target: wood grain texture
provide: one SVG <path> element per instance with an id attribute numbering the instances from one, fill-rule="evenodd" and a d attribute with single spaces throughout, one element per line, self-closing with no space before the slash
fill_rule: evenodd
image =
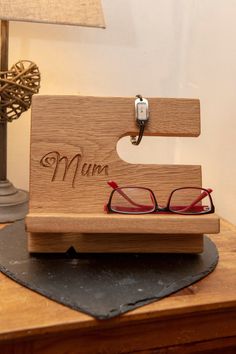
<path id="1" fill-rule="evenodd" d="M 182 233 L 182 229 L 188 228 L 184 233 L 192 233 L 217 232 L 218 222 L 217 218 L 209 218 L 209 228 L 205 219 L 199 219 L 199 227 L 195 230 L 196 223 L 189 229 L 190 217 L 179 216 L 177 221 L 168 223 L 160 230 L 158 220 L 151 217 L 147 219 L 140 217 L 127 223 L 124 216 L 112 218 L 104 213 L 103 206 L 108 200 L 111 190 L 106 182 L 111 179 L 117 181 L 119 185 L 127 185 L 145 186 L 151 188 L 155 193 L 160 204 L 164 206 L 171 191 L 176 188 L 186 186 L 201 186 L 201 166 L 175 165 L 131 164 L 121 160 L 117 153 L 116 146 L 119 139 L 124 136 L 137 134 L 134 112 L 134 98 L 112 97 L 50 96 L 38 96 L 33 99 L 32 114 L 30 186 L 30 214 L 26 221 L 28 231 L 32 233 L 38 232 L 85 232 L 94 233 L 98 232 L 165 233 Z M 150 98 L 150 119 L 145 134 L 156 136 L 198 136 L 200 132 L 200 107 L 199 100 L 184 99 Z M 95 217 L 88 220 L 86 214 L 90 214 Z M 31 234 L 31 246 L 35 235 Z M 152 225 L 148 225 L 151 219 Z"/>
<path id="2" fill-rule="evenodd" d="M 203 235 L 199 234 L 170 234 L 133 234 L 129 233 L 115 234 L 80 234 L 64 233 L 50 234 L 30 233 L 28 237 L 28 250 L 33 253 L 35 252 L 50 253 L 52 249 L 54 253 L 66 252 L 70 247 L 74 247 L 75 250 L 80 253 L 139 253 L 151 253 L 155 252 L 160 253 L 199 253 L 203 252 Z"/>
<path id="3" fill-rule="evenodd" d="M 27 227 L 31 231 L 28 235 L 28 248 L 29 252 L 65 252 L 72 246 L 79 252 L 146 252 L 199 253 L 203 251 L 203 242 L 202 233 L 218 233 L 220 229 L 219 221 L 219 217 L 213 214 L 198 216 L 188 216 L 184 217 L 177 215 L 141 215 L 137 217 L 136 215 L 102 214 L 28 214 L 26 221 Z"/>
<path id="4" fill-rule="evenodd" d="M 131 344 L 127 346 L 127 338 L 129 333 L 118 332 L 112 333 L 112 329 L 105 330 L 105 333 L 101 331 L 92 331 L 89 336 L 84 335 L 82 339 L 82 333 L 79 337 L 75 332 L 68 335 L 68 333 L 62 333 L 59 338 L 56 336 L 46 337 L 19 343 L 16 341 L 0 344 L 1 354 L 77 354 L 148 354 L 235 354 L 236 350 L 236 337 L 228 337 L 217 339 L 188 342 L 184 344 L 178 343 L 175 345 L 159 345 L 152 340 L 155 332 L 157 336 L 160 323 L 153 323 L 151 327 L 144 324 L 139 324 L 136 335 L 143 339 L 143 332 L 151 331 L 148 339 L 145 336 L 144 343 L 138 346 L 145 349 L 136 350 L 137 344 Z M 181 332 L 188 332 L 187 326 L 190 322 L 186 319 L 180 323 L 182 330 L 176 331 L 176 336 L 181 335 Z M 211 317 L 206 320 L 206 325 L 203 326 L 204 330 L 208 330 L 207 326 L 213 319 L 221 321 L 220 317 Z M 226 321 L 223 321 L 222 328 L 227 329 Z M 168 339 L 168 331 L 166 331 L 164 340 Z M 172 325 L 179 326 L 176 319 Z M 119 336 L 120 340 L 117 345 L 117 336 Z M 166 321 L 163 325 L 170 325 Z M 135 341 L 140 344 L 140 339 Z M 116 344 L 116 350 L 114 347 Z"/>
<path id="5" fill-rule="evenodd" d="M 215 271 L 205 278 L 190 286 L 170 296 L 108 321 L 97 321 L 91 317 L 58 304 L 17 284 L 0 273 L 0 350 L 1 354 L 36 354 L 47 353 L 54 354 L 75 353 L 92 354 L 103 353 L 116 354 L 120 353 L 165 354 L 220 353 L 234 353 L 236 340 L 236 268 L 235 255 L 236 227 L 222 220 L 220 234 L 210 236 L 217 246 L 220 255 L 219 263 Z"/>
<path id="6" fill-rule="evenodd" d="M 42 0 L 0 0 L 0 18 L 4 20 L 11 20 L 35 22 L 63 24 L 76 25 L 94 27 L 105 27 L 102 9 L 101 1 L 99 0 Z"/>
<path id="7" fill-rule="evenodd" d="M 149 234 L 158 233 L 169 234 L 170 229 L 172 234 L 197 234 L 206 232 L 207 233 L 218 233 L 220 228 L 218 215 L 210 214 L 198 216 L 162 215 L 157 214 L 139 215 L 101 214 L 102 213 L 86 214 L 58 214 L 54 213 L 50 214 L 42 214 L 29 214 L 26 218 L 27 230 L 33 232 L 61 233 L 65 232 L 76 233 L 74 232 L 87 233 L 133 233 L 131 234 L 144 233 Z"/>
<path id="8" fill-rule="evenodd" d="M 116 180 L 121 185 L 140 185 L 150 187 L 156 194 L 159 203 L 165 204 L 172 189 L 187 185 L 201 186 L 201 166 L 130 164 L 120 159 L 116 150 L 118 139 L 125 135 L 135 134 L 137 130 L 134 117 L 134 98 L 105 98 L 70 96 L 38 96 L 33 98 L 32 113 L 30 186 L 30 213 L 102 213 L 104 204 L 108 199 L 111 189 L 106 182 L 110 179 Z M 163 99 L 150 99 L 151 119 L 146 131 L 146 135 L 186 136 L 198 136 L 200 131 L 199 122 L 199 100 Z"/>

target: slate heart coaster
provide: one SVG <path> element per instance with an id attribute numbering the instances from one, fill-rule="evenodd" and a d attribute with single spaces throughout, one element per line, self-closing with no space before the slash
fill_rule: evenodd
<path id="1" fill-rule="evenodd" d="M 204 277 L 214 270 L 218 261 L 218 253 L 215 245 L 208 237 L 204 236 L 204 251 L 201 255 L 191 254 L 79 254 L 69 250 L 67 254 L 53 255 L 29 255 L 26 248 L 27 238 L 23 221 L 18 221 L 0 231 L 0 270 L 8 276 L 23 285 L 47 297 L 67 306 L 93 316 L 99 319 L 108 319 L 146 304 L 153 302 L 189 285 Z"/>

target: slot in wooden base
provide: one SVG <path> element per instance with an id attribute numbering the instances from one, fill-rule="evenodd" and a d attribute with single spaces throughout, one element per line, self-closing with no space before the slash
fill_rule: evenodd
<path id="1" fill-rule="evenodd" d="M 116 253 L 120 252 L 145 253 L 199 253 L 203 252 L 203 234 L 118 234 L 81 234 L 65 233 L 55 234 L 29 233 L 28 238 L 28 248 L 29 252 L 34 253 L 66 252 L 72 246 L 77 252 L 84 253 Z"/>

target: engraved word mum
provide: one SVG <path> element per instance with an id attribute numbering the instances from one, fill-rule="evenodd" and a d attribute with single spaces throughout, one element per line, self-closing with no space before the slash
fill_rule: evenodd
<path id="1" fill-rule="evenodd" d="M 61 156 L 59 152 L 55 151 L 51 151 L 43 156 L 40 162 L 41 166 L 52 169 L 53 171 L 52 175 L 51 182 L 55 181 L 57 177 L 60 169 L 63 172 L 62 177 L 62 181 L 65 181 L 69 170 L 73 170 L 72 177 L 72 182 L 71 182 L 73 189 L 75 186 L 76 179 L 78 175 L 90 177 L 100 175 L 102 174 L 107 176 L 109 175 L 108 171 L 109 167 L 108 165 L 102 165 L 94 163 L 86 163 L 88 162 L 82 163 L 82 155 L 79 153 L 75 155 L 70 159 L 66 156 Z"/>

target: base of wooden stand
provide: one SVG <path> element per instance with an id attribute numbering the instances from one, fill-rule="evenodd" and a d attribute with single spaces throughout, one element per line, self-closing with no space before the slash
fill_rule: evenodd
<path id="1" fill-rule="evenodd" d="M 132 253 L 199 253 L 203 252 L 203 234 L 197 234 L 125 234 L 69 234 L 52 234 L 29 233 L 28 238 L 28 250 L 32 253 L 58 253 L 65 252 L 72 247 L 79 253 Z"/>
<path id="2" fill-rule="evenodd" d="M 199 216 L 167 215 L 154 214 L 144 215 L 126 215 L 98 213 L 94 214 L 40 214 L 29 214 L 26 219 L 26 226 L 28 233 L 28 252 L 35 253 L 65 252 L 72 247 L 78 252 L 91 252 L 95 253 L 112 252 L 122 252 L 189 253 L 199 253 L 203 252 L 203 234 L 213 234 L 219 232 L 219 220 L 218 216 L 211 214 Z"/>

